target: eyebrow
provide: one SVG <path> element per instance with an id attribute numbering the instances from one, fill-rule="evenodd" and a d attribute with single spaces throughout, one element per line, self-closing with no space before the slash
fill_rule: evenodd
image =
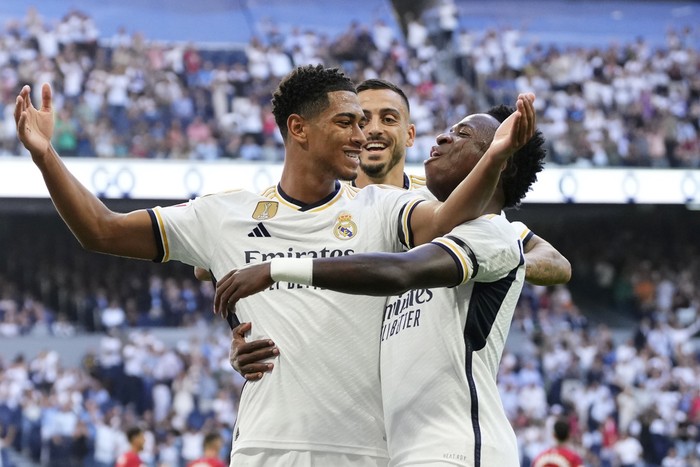
<path id="1" fill-rule="evenodd" d="M 475 126 L 469 122 L 464 122 L 466 123 L 459 123 L 451 127 L 451 131 L 457 131 L 461 129 L 466 128 L 473 130 L 475 130 Z"/>
<path id="2" fill-rule="evenodd" d="M 335 114 L 334 118 L 345 117 L 355 119 L 363 119 L 365 118 L 364 113 L 363 113 L 359 115 L 353 112 L 340 112 L 342 113 Z"/>

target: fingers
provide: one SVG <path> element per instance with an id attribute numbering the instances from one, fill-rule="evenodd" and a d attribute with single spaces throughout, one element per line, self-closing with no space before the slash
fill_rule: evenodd
<path id="1" fill-rule="evenodd" d="M 214 306 L 214 312 L 223 316 L 226 316 L 226 314 L 229 309 L 229 301 L 235 289 L 232 285 L 234 270 L 232 270 L 221 278 L 218 282 L 215 293 Z M 231 305 L 235 306 L 235 302 Z"/>
<path id="2" fill-rule="evenodd" d="M 524 145 L 531 139 L 534 134 L 536 126 L 536 122 L 534 106 L 533 103 L 536 96 L 532 93 L 524 93 L 519 95 L 516 105 L 517 111 L 520 114 L 516 122 L 516 143 L 518 147 L 522 147 Z"/>
<path id="3" fill-rule="evenodd" d="M 20 93 L 24 101 L 24 110 L 27 110 L 29 108 L 33 108 L 33 105 L 31 99 L 31 90 L 30 86 L 26 85 L 24 85 Z"/>
<path id="4" fill-rule="evenodd" d="M 27 115 L 26 112 L 21 112 L 21 113 L 17 121 L 17 128 L 18 136 L 19 136 L 21 140 L 24 136 L 26 128 Z"/>
<path id="5" fill-rule="evenodd" d="M 232 331 L 232 333 L 234 338 L 237 336 L 243 337 L 245 333 L 251 330 L 252 328 L 252 323 L 250 322 L 244 322 L 235 327 Z"/>
<path id="6" fill-rule="evenodd" d="M 44 83 L 42 87 L 42 106 L 40 110 L 50 112 L 52 108 L 52 93 L 50 85 L 48 83 Z"/>
<path id="7" fill-rule="evenodd" d="M 16 103 L 14 113 L 14 117 L 19 131 L 19 124 L 20 118 L 24 109 L 24 101 L 21 95 L 18 95 L 16 99 Z"/>
<path id="8" fill-rule="evenodd" d="M 244 334 L 252 329 L 252 324 L 248 322 L 241 324 L 232 330 L 232 340 L 229 358 L 231 366 L 249 381 L 254 381 L 262 378 L 263 374 L 271 371 L 274 367 L 273 363 L 264 361 L 279 355 L 279 351 L 272 340 L 268 339 L 263 339 L 245 343 Z"/>

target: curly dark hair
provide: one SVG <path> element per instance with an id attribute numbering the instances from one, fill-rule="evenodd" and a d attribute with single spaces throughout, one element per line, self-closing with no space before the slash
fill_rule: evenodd
<path id="1" fill-rule="evenodd" d="M 505 170 L 501 173 L 501 181 L 505 197 L 504 202 L 504 208 L 511 208 L 519 206 L 522 200 L 537 179 L 537 173 L 543 170 L 546 153 L 544 136 L 540 130 L 536 130 L 532 138 L 508 160 Z M 500 105 L 491 108 L 486 112 L 501 123 L 516 110 L 513 106 Z"/>
<path id="2" fill-rule="evenodd" d="M 394 92 L 400 96 L 403 100 L 406 106 L 410 113 L 410 106 L 409 101 L 406 95 L 403 90 L 394 84 L 388 81 L 381 79 L 367 79 L 359 84 L 356 88 L 358 94 L 359 93 L 368 90 L 379 90 L 386 89 Z"/>
<path id="3" fill-rule="evenodd" d="M 295 68 L 282 80 L 273 94 L 272 101 L 272 110 L 277 125 L 282 135 L 283 139 L 287 139 L 287 119 L 292 114 L 298 114 L 305 118 L 313 118 L 322 112 L 329 104 L 328 93 L 336 91 L 348 91 L 356 93 L 354 82 L 337 68 L 325 68 L 321 65 L 307 65 Z"/>

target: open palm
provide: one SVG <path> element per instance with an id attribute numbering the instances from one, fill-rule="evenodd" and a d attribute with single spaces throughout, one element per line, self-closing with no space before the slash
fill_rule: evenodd
<path id="1" fill-rule="evenodd" d="M 496 131 L 490 147 L 491 151 L 500 156 L 505 160 L 511 156 L 531 139 L 535 132 L 535 114 L 533 104 L 534 98 L 534 94 L 521 94 L 518 99 L 516 106 L 516 111 L 511 114 L 507 119 L 503 121 Z"/>
<path id="2" fill-rule="evenodd" d="M 41 108 L 37 110 L 33 105 L 31 101 L 30 94 L 31 90 L 29 86 L 24 86 L 18 97 L 17 97 L 14 116 L 17 127 L 18 136 L 23 145 L 28 149 L 33 156 L 43 155 L 49 148 L 54 129 L 54 116 L 52 106 L 51 87 L 47 84 L 42 85 L 42 104 Z"/>

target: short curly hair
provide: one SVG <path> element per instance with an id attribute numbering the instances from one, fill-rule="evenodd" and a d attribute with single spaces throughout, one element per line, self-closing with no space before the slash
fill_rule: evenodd
<path id="1" fill-rule="evenodd" d="M 540 130 L 536 130 L 532 138 L 508 160 L 506 167 L 501 176 L 502 187 L 505 196 L 504 203 L 504 208 L 511 208 L 519 206 L 522 200 L 537 179 L 537 173 L 543 170 L 546 153 L 544 136 Z M 486 113 L 500 122 L 504 121 L 516 110 L 512 106 L 500 105 L 491 108 Z"/>
<path id="2" fill-rule="evenodd" d="M 355 83 L 337 68 L 325 68 L 321 65 L 307 65 L 295 68 L 282 80 L 273 94 L 272 101 L 272 110 L 275 120 L 284 140 L 287 138 L 287 120 L 290 115 L 297 114 L 305 118 L 313 118 L 322 112 L 329 104 L 328 93 L 336 91 L 349 91 L 356 94 Z"/>

